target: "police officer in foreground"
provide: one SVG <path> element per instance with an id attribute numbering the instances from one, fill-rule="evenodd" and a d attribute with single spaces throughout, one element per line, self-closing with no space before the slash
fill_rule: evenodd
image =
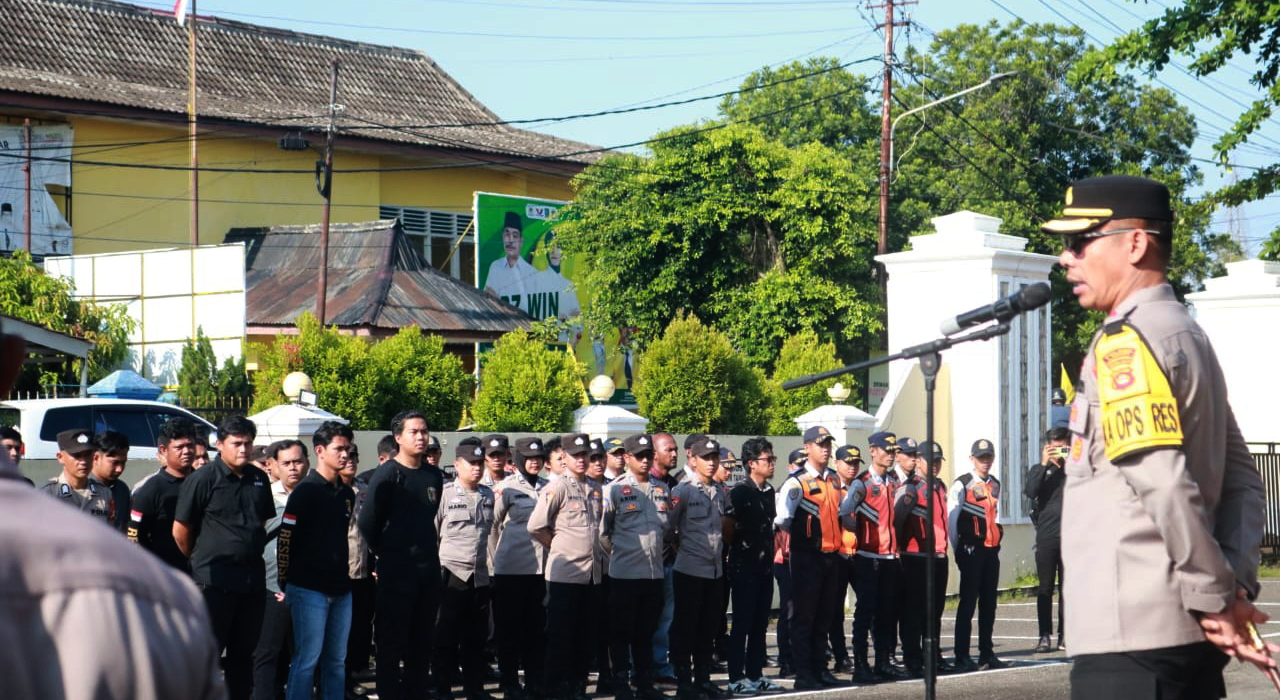
<path id="1" fill-rule="evenodd" d="M 1266 619 L 1251 602 L 1258 594 L 1257 568 L 1264 523 L 1264 491 L 1229 405 L 1222 371 L 1209 340 L 1178 300 L 1166 277 L 1173 244 L 1173 214 L 1167 187 L 1151 180 L 1126 175 L 1079 180 L 1068 190 L 1063 217 L 1045 224 L 1046 231 L 1063 235 L 1064 249 L 1058 260 L 1081 306 L 1108 314 L 1079 372 L 1083 382 L 1069 420 L 1072 442 L 1065 466 L 1062 540 L 1066 598 L 1075 601 L 1066 620 L 1073 662 L 1072 697 L 1081 699 L 1225 696 L 1222 669 L 1228 653 L 1266 667 L 1275 667 L 1265 650 L 1251 647 L 1246 626 Z"/>
<path id="2" fill-rule="evenodd" d="M 668 528 L 670 494 L 665 484 L 649 478 L 654 452 L 652 436 L 641 434 L 628 436 L 623 442 L 627 472 L 605 487 L 600 535 L 603 546 L 610 554 L 608 564 L 608 609 L 610 650 L 614 680 L 614 696 L 620 700 L 628 700 L 638 694 L 641 700 L 660 700 L 666 696 L 654 687 L 652 641 L 663 604 L 663 547 Z M 635 695 L 627 679 L 634 663 Z"/>
<path id="3" fill-rule="evenodd" d="M 538 476 L 547 457 L 543 441 L 535 436 L 515 440 L 514 453 L 517 472 L 500 482 L 495 490 L 494 522 L 490 538 L 493 549 L 493 613 L 501 684 L 504 700 L 525 700 L 542 692 L 543 678 L 546 615 L 543 601 L 546 589 L 543 573 L 545 548 L 528 533 L 527 524 L 536 506 L 539 494 L 548 482 Z M 524 671 L 524 688 L 520 684 L 520 669 Z"/>
<path id="4" fill-rule="evenodd" d="M 594 619 L 605 607 L 601 597 L 603 574 L 599 528 L 602 512 L 602 498 L 600 486 L 586 477 L 591 446 L 587 434 L 576 433 L 562 436 L 559 444 L 565 453 L 564 472 L 543 489 L 527 525 L 528 532 L 549 551 L 545 573 L 548 586 L 545 694 L 554 700 L 584 699 L 589 662 L 596 645 Z"/>
<path id="5" fill-rule="evenodd" d="M 72 429 L 59 432 L 56 437 L 59 449 L 56 456 L 63 469 L 59 475 L 40 485 L 36 488 L 93 516 L 114 527 L 112 495 L 108 489 L 89 478 L 96 449 L 88 430 Z"/>
<path id="6" fill-rule="evenodd" d="M 1062 628 L 1065 607 L 1061 595 L 1061 588 L 1064 575 L 1062 564 L 1060 539 L 1062 508 L 1062 491 L 1065 481 L 1064 468 L 1070 437 L 1067 427 L 1053 427 L 1046 433 L 1041 463 L 1032 467 L 1027 473 L 1024 494 L 1033 504 L 1031 516 L 1036 531 L 1035 560 L 1039 584 L 1037 592 L 1037 616 L 1039 632 L 1039 640 L 1034 652 L 1047 653 L 1064 647 L 1064 636 Z M 1058 618 L 1058 637 L 1056 645 L 1052 642 L 1053 628 L 1053 594 L 1056 586 L 1059 591 Z"/>
<path id="7" fill-rule="evenodd" d="M 956 613 L 954 650 L 957 670 L 964 671 L 999 669 L 1007 665 L 995 655 L 992 635 L 996 613 L 1000 545 L 1004 528 L 998 523 L 1001 483 L 992 473 L 995 456 L 994 447 L 990 440 L 980 439 L 972 444 L 970 458 L 974 470 L 958 477 L 949 491 L 948 500 L 952 536 L 960 578 L 958 607 Z M 979 660 L 975 665 L 970 655 L 972 623 L 975 606 L 978 612 Z"/>
<path id="8" fill-rule="evenodd" d="M 450 677 L 461 659 L 463 688 L 467 700 L 492 700 L 484 688 L 485 659 L 483 649 L 489 627 L 490 581 L 488 569 L 488 542 L 494 516 L 494 493 L 480 481 L 485 467 L 493 468 L 490 459 L 492 444 L 487 443 L 485 448 L 460 444 L 455 449 L 455 467 L 457 478 L 444 488 L 435 523 L 439 538 L 441 568 L 440 609 L 436 622 L 433 658 L 436 665 L 435 681 L 437 693 L 444 698 L 452 698 Z"/>

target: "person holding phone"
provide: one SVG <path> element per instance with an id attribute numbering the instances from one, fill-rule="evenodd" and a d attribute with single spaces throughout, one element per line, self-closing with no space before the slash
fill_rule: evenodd
<path id="1" fill-rule="evenodd" d="M 1039 641 L 1034 653 L 1045 653 L 1064 648 L 1062 581 L 1064 575 L 1061 553 L 1061 519 L 1063 486 L 1065 482 L 1064 465 L 1069 450 L 1070 434 L 1066 427 L 1055 427 L 1046 432 L 1041 464 L 1030 467 L 1024 487 L 1024 495 L 1034 504 L 1031 516 L 1036 529 L 1035 560 L 1039 584 L 1037 592 L 1037 614 L 1039 630 Z M 1052 612 L 1055 583 L 1057 583 L 1059 599 L 1057 645 L 1053 644 L 1053 619 Z"/>

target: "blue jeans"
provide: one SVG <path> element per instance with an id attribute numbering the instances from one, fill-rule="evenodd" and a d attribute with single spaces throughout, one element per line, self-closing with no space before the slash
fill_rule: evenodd
<path id="1" fill-rule="evenodd" d="M 291 663 L 286 694 L 287 700 L 311 700 L 316 671 L 319 667 L 319 700 L 342 700 L 344 696 L 344 665 L 352 611 L 351 595 L 332 596 L 290 584 L 286 586 L 285 599 L 290 608 L 293 625 L 295 649 Z"/>
<path id="2" fill-rule="evenodd" d="M 673 566 L 664 566 L 664 601 L 663 606 L 653 640 L 654 665 L 653 670 L 654 676 L 660 678 L 671 678 L 675 676 L 675 670 L 669 658 L 669 628 L 674 616 Z"/>

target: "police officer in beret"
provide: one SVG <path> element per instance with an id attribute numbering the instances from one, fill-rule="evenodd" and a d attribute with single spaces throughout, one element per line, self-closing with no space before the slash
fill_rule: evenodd
<path id="1" fill-rule="evenodd" d="M 59 448 L 56 456 L 63 469 L 59 475 L 40 485 L 38 489 L 102 520 L 114 527 L 113 499 L 110 490 L 105 486 L 95 482 L 89 477 L 96 451 L 92 436 L 87 429 L 70 429 L 57 433 L 56 440 Z"/>
<path id="2" fill-rule="evenodd" d="M 614 696 L 620 700 L 628 700 L 638 694 L 641 700 L 660 700 L 666 697 L 654 687 L 652 641 L 663 604 L 663 545 L 669 529 L 670 495 L 666 485 L 650 478 L 654 452 L 652 435 L 629 435 L 623 442 L 628 471 L 605 487 L 600 535 L 604 547 L 610 554 L 608 562 L 608 595 L 609 645 L 614 675 Z M 627 681 L 634 661 L 635 694 Z"/>
<path id="3" fill-rule="evenodd" d="M 995 453 L 991 440 L 979 439 L 972 444 L 970 455 L 973 470 L 956 478 L 949 492 L 948 499 L 952 539 L 960 576 L 959 597 L 955 626 L 955 665 L 959 671 L 998 669 L 1007 665 L 995 655 L 992 637 L 995 618 L 999 575 L 999 554 L 1004 528 L 998 522 L 1001 485 L 993 473 Z M 978 612 L 979 658 L 976 665 L 970 655 L 972 623 L 975 606 Z"/>
<path id="4" fill-rule="evenodd" d="M 585 434 L 575 433 L 562 436 L 560 444 L 566 456 L 564 473 L 543 489 L 527 525 L 528 532 L 548 550 L 545 574 L 548 585 L 545 693 L 554 700 L 567 700 L 584 696 L 589 663 L 596 645 L 594 617 L 602 611 L 603 548 L 599 540 L 599 526 L 602 514 L 602 494 L 599 484 L 587 478 L 590 438 Z"/>
<path id="5" fill-rule="evenodd" d="M 1065 599 L 1073 601 L 1066 618 L 1068 651 L 1073 655 L 1072 696 L 1078 698 L 1217 697 L 1225 694 L 1222 672 L 1228 653 L 1262 666 L 1275 667 L 1266 650 L 1251 646 L 1247 626 L 1265 619 L 1251 601 L 1258 595 L 1258 553 L 1264 526 L 1264 491 L 1229 405 L 1222 370 L 1208 338 L 1176 297 L 1166 275 L 1173 250 L 1174 216 L 1167 187 L 1152 180 L 1129 176 L 1107 176 L 1077 181 L 1068 189 L 1063 216 L 1044 225 L 1045 231 L 1062 235 L 1065 247 L 1058 260 L 1080 306 L 1107 314 L 1081 367 L 1082 385 L 1068 418 L 1072 441 L 1064 469 L 1062 549 Z"/>

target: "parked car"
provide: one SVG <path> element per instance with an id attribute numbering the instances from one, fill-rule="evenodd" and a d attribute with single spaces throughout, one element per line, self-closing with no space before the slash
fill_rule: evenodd
<path id="1" fill-rule="evenodd" d="M 58 450 L 55 438 L 60 431 L 85 427 L 95 433 L 108 429 L 119 431 L 128 437 L 131 446 L 129 460 L 154 460 L 157 456 L 157 439 L 161 426 L 174 416 L 186 417 L 208 431 L 212 441 L 215 428 L 210 422 L 180 407 L 156 401 L 91 398 L 15 400 L 0 402 L 0 424 L 15 426 L 23 436 L 25 451 L 24 460 L 54 459 Z"/>

